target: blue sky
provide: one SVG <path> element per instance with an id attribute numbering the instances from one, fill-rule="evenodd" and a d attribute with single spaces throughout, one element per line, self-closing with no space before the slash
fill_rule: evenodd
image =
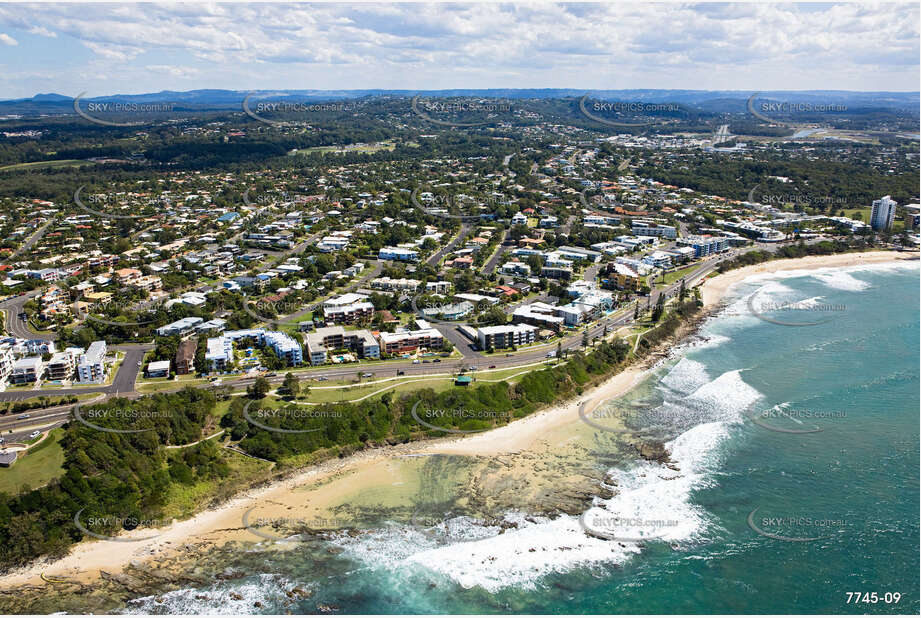
<path id="1" fill-rule="evenodd" d="M 8 4 L 0 5 L 0 100 L 50 91 L 73 96 L 217 88 L 238 90 L 315 88 L 320 89 L 386 88 L 403 89 L 563 87 L 585 89 L 654 88 L 760 90 L 833 89 L 919 91 L 919 4 L 531 4 Z"/>

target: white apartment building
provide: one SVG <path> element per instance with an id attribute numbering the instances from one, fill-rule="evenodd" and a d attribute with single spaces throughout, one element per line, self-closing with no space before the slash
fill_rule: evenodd
<path id="1" fill-rule="evenodd" d="M 477 338 L 480 349 L 485 350 L 490 348 L 497 349 L 502 349 L 534 342 L 538 329 L 534 326 L 526 324 L 506 324 L 508 325 L 491 326 L 477 329 Z"/>
<path id="2" fill-rule="evenodd" d="M 890 229 L 894 220 L 897 203 L 888 195 L 872 202 L 872 206 L 870 220 L 870 226 L 875 231 L 884 231 Z"/>
<path id="3" fill-rule="evenodd" d="M 94 341 L 90 345 L 86 352 L 81 355 L 77 367 L 78 381 L 82 383 L 99 383 L 105 380 L 105 368 L 104 361 L 107 351 L 107 347 L 105 341 Z"/>

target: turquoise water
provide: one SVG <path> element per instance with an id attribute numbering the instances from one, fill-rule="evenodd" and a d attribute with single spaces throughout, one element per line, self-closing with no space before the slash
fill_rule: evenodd
<path id="1" fill-rule="evenodd" d="M 917 264 L 784 273 L 747 282 L 734 292 L 728 309 L 705 324 L 701 337 L 651 373 L 645 384 L 611 407 L 628 416 L 630 426 L 641 434 L 666 441 L 674 466 L 639 461 L 609 471 L 617 494 L 590 511 L 631 520 L 630 535 L 654 533 L 650 542 L 604 540 L 586 535 L 575 516 L 527 520 L 517 514 L 505 515 L 521 525 L 505 533 L 457 519 L 447 522 L 446 537 L 396 523 L 359 536 L 312 542 L 290 552 L 249 551 L 235 563 L 254 575 L 201 590 L 184 590 L 132 602 L 125 611 L 254 613 L 315 612 L 319 603 L 349 613 L 919 613 L 919 272 Z M 824 322 L 813 326 L 786 326 L 753 317 L 746 301 L 756 291 L 762 315 L 783 322 Z M 283 593 L 296 584 L 315 592 L 309 600 L 291 601 Z M 879 603 L 848 603 L 848 592 L 878 593 Z M 901 593 L 899 603 L 885 603 L 885 593 Z M 231 590 L 243 598 L 228 599 Z"/>

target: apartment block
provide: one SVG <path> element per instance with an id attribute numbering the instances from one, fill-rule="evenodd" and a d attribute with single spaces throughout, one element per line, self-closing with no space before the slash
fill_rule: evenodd
<path id="1" fill-rule="evenodd" d="M 538 328 L 528 324 L 509 324 L 507 325 L 491 326 L 477 329 L 477 338 L 480 349 L 503 349 L 535 342 Z"/>
<path id="2" fill-rule="evenodd" d="M 105 380 L 105 370 L 104 361 L 107 351 L 107 347 L 105 341 L 96 341 L 91 343 L 86 352 L 80 356 L 77 367 L 78 381 L 82 383 L 99 383 Z"/>

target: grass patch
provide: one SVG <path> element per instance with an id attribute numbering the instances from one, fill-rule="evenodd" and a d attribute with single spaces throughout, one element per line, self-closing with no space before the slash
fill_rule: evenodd
<path id="1" fill-rule="evenodd" d="M 25 485 L 31 490 L 44 485 L 63 474 L 64 452 L 58 441 L 64 434 L 64 430 L 56 427 L 43 442 L 25 454 L 21 453 L 11 468 L 0 468 L 0 492 L 4 492 L 10 495 L 17 495 Z"/>
<path id="2" fill-rule="evenodd" d="M 43 167 L 57 168 L 58 167 L 76 167 L 90 165 L 94 165 L 94 163 L 89 161 L 73 159 L 67 159 L 63 160 L 43 161 L 14 164 L 0 167 L 0 172 L 5 171 L 12 171 L 26 169 L 31 169 Z"/>
<path id="3" fill-rule="evenodd" d="M 664 278 L 665 284 L 669 285 L 688 275 L 701 266 L 698 264 L 693 264 L 691 265 L 671 272 L 665 273 Z"/>
<path id="4" fill-rule="evenodd" d="M 271 464 L 244 456 L 227 449 L 222 450 L 231 469 L 230 474 L 225 478 L 199 482 L 189 485 L 175 483 L 171 484 L 162 518 L 169 519 L 173 518 L 182 519 L 190 517 L 204 508 L 211 502 L 217 500 L 226 500 L 244 487 L 249 485 L 271 469 Z"/>

